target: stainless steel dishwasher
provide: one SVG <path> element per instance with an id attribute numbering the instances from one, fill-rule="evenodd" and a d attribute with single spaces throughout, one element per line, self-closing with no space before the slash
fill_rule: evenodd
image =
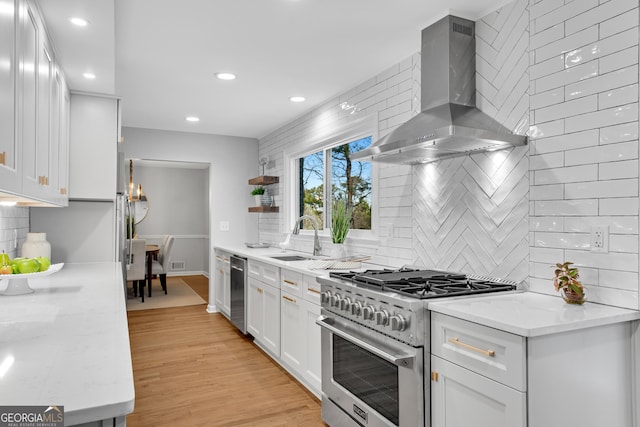
<path id="1" fill-rule="evenodd" d="M 230 320 L 243 334 L 247 334 L 246 327 L 246 311 L 247 289 L 247 259 L 234 255 L 230 257 L 230 305 Z"/>

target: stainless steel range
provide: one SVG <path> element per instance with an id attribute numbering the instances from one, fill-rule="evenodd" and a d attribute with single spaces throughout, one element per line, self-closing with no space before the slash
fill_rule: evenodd
<path id="1" fill-rule="evenodd" d="M 329 278 L 320 277 L 322 314 L 317 322 L 322 328 L 322 417 L 331 426 L 430 426 L 430 399 L 428 374 L 430 370 L 430 316 L 426 302 L 433 298 L 461 297 L 492 292 L 515 290 L 515 283 L 501 280 L 436 270 L 409 267 L 395 270 L 369 270 L 362 272 L 331 273 Z"/>

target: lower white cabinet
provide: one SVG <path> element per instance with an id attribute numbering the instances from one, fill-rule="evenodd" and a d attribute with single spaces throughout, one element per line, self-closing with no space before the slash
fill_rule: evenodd
<path id="1" fill-rule="evenodd" d="M 526 393 L 518 391 L 433 355 L 431 359 L 432 370 L 431 393 L 432 427 L 502 426 L 516 427 L 521 426 L 526 426 Z"/>
<path id="2" fill-rule="evenodd" d="M 305 334 L 306 330 L 304 305 L 302 298 L 291 294 L 281 289 L 281 360 L 292 370 L 301 375 L 305 364 L 306 340 Z"/>
<path id="3" fill-rule="evenodd" d="M 280 357 L 280 289 L 260 281 L 251 276 L 248 278 L 247 323 L 247 332 L 251 334 L 261 347 L 276 357 Z"/>
<path id="4" fill-rule="evenodd" d="M 214 277 L 215 293 L 214 299 L 216 307 L 218 310 L 228 317 L 230 316 L 230 256 L 227 252 L 216 251 L 215 278 Z"/>
<path id="5" fill-rule="evenodd" d="M 305 319 L 305 342 L 306 346 L 305 353 L 305 362 L 303 376 L 307 384 L 316 395 L 320 397 L 321 389 L 321 327 L 315 323 L 320 314 L 320 306 L 304 299 L 303 303 Z"/>

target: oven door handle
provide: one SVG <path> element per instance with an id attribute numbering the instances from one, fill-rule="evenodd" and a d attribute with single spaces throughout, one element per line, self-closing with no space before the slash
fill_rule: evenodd
<path id="1" fill-rule="evenodd" d="M 316 320 L 316 324 L 322 327 L 348 341 L 368 351 L 397 366 L 405 368 L 412 368 L 415 356 L 404 353 L 395 354 L 391 354 L 367 342 L 362 338 L 354 336 L 353 332 L 347 333 L 331 324 L 333 319 L 326 316 L 322 315 Z"/>

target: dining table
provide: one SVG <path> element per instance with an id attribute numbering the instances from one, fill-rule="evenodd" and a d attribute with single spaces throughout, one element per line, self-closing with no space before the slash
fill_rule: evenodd
<path id="1" fill-rule="evenodd" d="M 159 252 L 159 245 L 147 244 L 146 247 L 146 256 L 147 272 L 146 276 L 148 291 L 148 296 L 151 297 L 151 292 L 152 270 L 152 264 L 154 259 L 157 259 Z"/>

